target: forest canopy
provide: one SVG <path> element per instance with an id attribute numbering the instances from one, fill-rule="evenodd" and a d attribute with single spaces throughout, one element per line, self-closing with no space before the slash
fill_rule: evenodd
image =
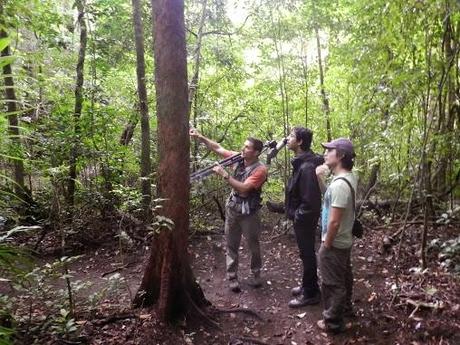
<path id="1" fill-rule="evenodd" d="M 243 138 L 251 135 L 266 140 L 284 137 L 292 125 L 306 125 L 314 131 L 314 149 L 321 151 L 319 144 L 331 137 L 351 137 L 359 153 L 357 161 L 363 187 L 376 170 L 379 175 L 379 192 L 383 197 L 399 193 L 406 198 L 415 185 L 418 196 L 426 192 L 445 200 L 458 178 L 459 165 L 458 111 L 458 4 L 454 1 L 322 1 L 194 1 L 186 3 L 186 28 L 191 100 L 190 121 L 193 126 L 237 150 Z M 25 175 L 31 176 L 27 188 L 38 193 L 48 190 L 50 172 L 57 170 L 65 177 L 74 129 L 74 89 L 80 30 L 73 1 L 17 1 L 4 1 L 2 18 L 4 33 L 3 45 L 10 41 L 10 53 L 21 145 L 13 149 L 11 136 L 2 136 L 3 177 L 11 178 L 7 157 L 17 157 L 23 161 Z M 138 173 L 139 134 L 134 45 L 129 1 L 94 1 L 84 4 L 87 39 L 79 132 L 79 152 L 76 164 L 82 183 L 77 189 L 77 195 L 90 188 L 103 189 L 97 180 L 84 178 L 85 174 L 96 174 L 109 182 L 125 186 L 132 183 Z M 153 143 L 155 139 L 154 65 L 152 54 L 146 53 L 146 74 Z M 8 112 L 6 98 L 3 102 L 2 131 L 8 134 Z M 146 52 L 152 52 L 151 30 L 145 29 Z M 147 29 L 150 21 L 149 3 L 145 1 L 143 14 Z"/>

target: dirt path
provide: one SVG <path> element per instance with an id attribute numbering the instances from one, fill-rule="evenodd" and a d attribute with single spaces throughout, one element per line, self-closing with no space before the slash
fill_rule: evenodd
<path id="1" fill-rule="evenodd" d="M 264 256 L 264 267 L 263 271 L 264 285 L 258 289 L 253 289 L 245 283 L 245 277 L 249 276 L 249 263 L 248 252 L 243 242 L 241 250 L 240 274 L 242 293 L 234 293 L 229 291 L 225 279 L 225 261 L 224 240 L 223 236 L 208 237 L 201 241 L 194 241 L 195 266 L 195 272 L 208 299 L 218 308 L 248 308 L 258 313 L 265 321 L 261 321 L 242 313 L 222 314 L 218 319 L 229 338 L 233 335 L 241 335 L 258 339 L 270 344 L 328 344 L 332 340 L 329 336 L 317 329 L 316 323 L 321 317 L 322 309 L 321 305 L 309 306 L 293 310 L 286 305 L 291 298 L 290 291 L 292 287 L 299 285 L 300 279 L 301 266 L 295 241 L 292 236 L 286 235 L 273 240 L 264 237 L 262 245 Z M 359 312 L 363 305 L 360 301 L 367 299 L 368 288 L 363 288 L 362 282 L 356 282 L 357 311 Z M 358 326 L 347 335 L 334 337 L 336 341 L 342 342 L 349 338 L 351 333 L 354 337 L 360 337 L 362 333 Z M 371 343 L 378 343 L 377 338 L 368 338 Z"/>
<path id="2" fill-rule="evenodd" d="M 272 232 L 270 226 L 265 226 L 262 245 L 264 257 L 264 285 L 258 289 L 251 288 L 244 281 L 249 275 L 249 262 L 248 253 L 243 240 L 240 252 L 240 275 L 242 293 L 229 292 L 225 278 L 225 247 L 223 234 L 196 237 L 191 241 L 190 248 L 194 271 L 206 296 L 215 307 L 224 309 L 235 308 L 248 308 L 260 315 L 263 320 L 245 313 L 212 313 L 224 332 L 188 325 L 186 320 L 167 333 L 162 325 L 150 320 L 142 321 L 122 320 L 99 329 L 92 328 L 88 335 L 91 344 L 226 344 L 239 345 L 256 343 L 240 339 L 251 338 L 267 344 L 293 345 L 303 344 L 460 344 L 459 310 L 458 280 L 450 275 L 440 275 L 438 271 L 425 274 L 422 279 L 405 276 L 407 292 L 438 286 L 436 298 L 445 301 L 443 309 L 420 308 L 414 312 L 414 307 L 392 297 L 391 289 L 394 282 L 394 254 L 383 255 L 379 253 L 383 231 L 368 233 L 365 239 L 356 241 L 353 253 L 353 263 L 355 276 L 354 295 L 357 318 L 353 320 L 353 328 L 344 335 L 331 336 L 321 332 L 315 325 L 321 317 L 322 307 L 318 305 L 292 310 L 286 305 L 290 298 L 290 289 L 300 283 L 300 262 L 294 237 L 284 234 L 271 241 Z M 146 251 L 138 251 L 122 258 L 124 263 L 133 263 L 119 272 L 126 282 L 124 286 L 120 286 L 115 298 L 107 298 L 106 304 L 113 310 L 129 307 L 130 294 L 135 292 L 141 278 Z M 101 250 L 87 260 L 84 268 L 81 263 L 75 264 L 74 271 L 86 274 L 86 278 L 94 283 L 92 290 L 97 291 L 107 285 L 107 277 L 101 278 L 102 273 L 110 271 L 120 256 L 113 256 L 113 250 Z M 415 253 L 406 252 L 405 261 L 413 260 Z M 427 297 L 419 294 L 421 300 Z"/>
<path id="3" fill-rule="evenodd" d="M 245 284 L 244 278 L 249 276 L 249 263 L 248 252 L 243 241 L 241 250 L 240 275 L 242 282 L 242 292 L 238 294 L 229 291 L 225 279 L 225 245 L 223 235 L 203 238 L 192 242 L 195 272 L 209 300 L 218 308 L 250 308 L 262 316 L 263 322 L 240 313 L 220 315 L 219 320 L 226 335 L 220 342 L 196 336 L 197 344 L 226 344 L 232 335 L 252 337 L 270 344 L 419 344 L 460 344 L 460 297 L 458 293 L 460 286 L 458 277 L 440 272 L 435 254 L 430 256 L 431 269 L 419 275 L 411 273 L 418 264 L 417 255 L 418 246 L 417 229 L 410 230 L 405 242 L 406 247 L 400 261 L 404 263 L 397 278 L 396 273 L 394 246 L 387 254 L 381 253 L 382 240 L 385 234 L 384 230 L 368 232 L 364 239 L 355 241 L 353 252 L 354 286 L 354 300 L 357 317 L 352 320 L 352 329 L 345 334 L 333 336 L 321 332 L 316 326 L 317 320 L 321 319 L 322 309 L 320 305 L 294 309 L 287 306 L 290 297 L 290 289 L 299 284 L 301 270 L 297 247 L 293 236 L 285 235 L 270 241 L 271 227 L 267 223 L 262 245 L 264 256 L 264 274 L 265 283 L 261 289 L 254 289 Z M 443 305 L 442 309 L 418 308 L 404 302 L 413 298 L 420 302 L 429 300 L 432 305 Z M 393 298 L 396 279 L 398 283 L 399 297 Z M 448 229 L 443 229 L 443 236 L 449 236 Z M 451 228 L 451 238 L 455 236 L 456 230 Z M 387 233 L 392 233 L 394 229 L 388 229 Z"/>

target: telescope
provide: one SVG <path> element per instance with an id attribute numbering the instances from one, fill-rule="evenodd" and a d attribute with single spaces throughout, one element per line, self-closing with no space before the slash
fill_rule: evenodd
<path id="1" fill-rule="evenodd" d="M 231 166 L 238 163 L 242 162 L 244 158 L 242 157 L 241 152 L 232 156 L 228 157 L 209 166 L 195 172 L 190 175 L 190 182 L 193 182 L 204 179 L 213 173 L 213 168 L 218 165 L 220 165 L 223 167 Z M 265 143 L 261 152 L 262 153 L 268 150 L 267 155 L 266 161 L 267 165 L 271 165 L 271 161 L 286 144 L 288 139 L 284 138 L 278 143 L 274 140 L 269 141 Z"/>
<path id="2" fill-rule="evenodd" d="M 277 141 L 270 141 L 271 145 L 268 153 L 267 152 L 267 157 L 266 161 L 267 165 L 270 165 L 273 158 L 275 158 L 279 151 L 287 144 L 288 138 L 284 138 L 278 143 L 275 142 Z"/>

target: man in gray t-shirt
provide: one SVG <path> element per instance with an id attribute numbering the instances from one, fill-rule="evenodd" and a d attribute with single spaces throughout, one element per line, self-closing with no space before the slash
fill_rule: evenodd
<path id="1" fill-rule="evenodd" d="M 316 168 L 316 172 L 321 189 L 325 192 L 322 210 L 322 244 L 318 254 L 319 267 L 322 279 L 321 288 L 323 303 L 323 320 L 318 321 L 318 325 L 321 329 L 337 333 L 341 332 L 346 329 L 344 317 L 353 313 L 351 300 L 352 296 L 353 279 L 351 263 L 352 231 L 354 219 L 354 210 L 352 190 L 344 179 L 348 181 L 355 191 L 357 186 L 357 180 L 352 171 L 355 155 L 353 146 L 350 140 L 344 138 L 340 138 L 321 145 L 326 149 L 325 156 L 325 164 Z M 330 170 L 334 176 L 327 190 L 324 182 L 326 173 Z"/>
<path id="2" fill-rule="evenodd" d="M 321 223 L 322 227 L 322 241 L 326 241 L 327 230 L 327 226 L 329 222 L 329 211 L 331 207 L 343 209 L 343 214 L 338 231 L 333 241 L 332 246 L 336 248 L 350 248 L 352 245 L 352 228 L 354 221 L 353 199 L 349 185 L 342 179 L 345 178 L 353 187 L 355 191 L 357 187 L 357 179 L 352 172 L 347 172 L 335 175 L 325 193 L 323 202 Z"/>

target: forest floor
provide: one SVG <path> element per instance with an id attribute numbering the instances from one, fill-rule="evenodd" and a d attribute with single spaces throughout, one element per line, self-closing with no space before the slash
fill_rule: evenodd
<path id="1" fill-rule="evenodd" d="M 355 318 L 351 319 L 352 329 L 338 336 L 328 335 L 317 328 L 316 322 L 321 319 L 322 307 L 318 305 L 291 310 L 287 305 L 290 298 L 290 289 L 299 284 L 301 267 L 294 236 L 272 230 L 277 218 L 270 214 L 265 219 L 262 247 L 264 257 L 263 286 L 255 290 L 245 283 L 245 277 L 249 276 L 249 261 L 247 249 L 243 239 L 240 254 L 240 275 L 242 291 L 238 293 L 229 292 L 225 278 L 225 241 L 221 231 L 207 235 L 195 236 L 189 243 L 194 272 L 207 298 L 215 308 L 209 308 L 208 315 L 219 324 L 220 330 L 184 320 L 173 327 L 167 327 L 153 317 L 148 309 L 130 311 L 130 302 L 140 282 L 149 248 L 139 246 L 124 253 L 113 242 L 95 250 L 89 250 L 70 266 L 73 280 L 91 284 L 75 292 L 76 310 L 86 310 L 82 307 L 92 294 L 100 299 L 92 312 L 77 312 L 78 336 L 59 340 L 50 333 L 36 342 L 42 344 L 227 344 L 235 345 L 252 344 L 427 344 L 460 344 L 460 280 L 458 275 L 448 273 L 437 264 L 437 252 L 429 251 L 429 269 L 421 272 L 418 261 L 419 232 L 415 225 L 407 230 L 400 258 L 401 266 L 398 270 L 395 264 L 398 242 L 383 254 L 382 249 L 383 237 L 394 232 L 397 228 L 376 227 L 366 232 L 364 239 L 355 241 L 353 252 Z M 443 226 L 436 231 L 436 236 L 445 239 L 458 237 L 458 228 Z M 32 343 L 32 336 L 23 333 L 21 344 Z M 241 312 L 242 307 L 253 312 Z"/>

